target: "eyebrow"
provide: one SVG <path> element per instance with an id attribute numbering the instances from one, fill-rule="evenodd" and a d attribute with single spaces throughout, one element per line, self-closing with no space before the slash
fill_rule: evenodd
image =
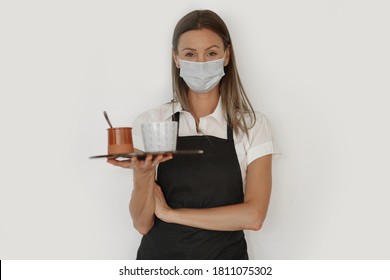
<path id="1" fill-rule="evenodd" d="M 220 47 L 216 45 L 213 45 L 209 47 L 204 50 L 208 50 L 212 48 L 220 48 Z M 196 49 L 190 48 L 183 48 L 182 51 L 188 50 L 192 51 L 196 51 Z"/>

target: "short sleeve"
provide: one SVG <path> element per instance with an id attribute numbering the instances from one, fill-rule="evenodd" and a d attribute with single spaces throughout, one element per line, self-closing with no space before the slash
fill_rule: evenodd
<path id="1" fill-rule="evenodd" d="M 280 153 L 274 142 L 272 135 L 271 128 L 268 121 L 267 117 L 263 114 L 256 112 L 256 122 L 254 126 L 248 130 L 248 137 L 245 145 L 245 149 L 247 152 L 247 166 L 254 160 L 263 156 L 271 154 L 279 157 Z"/>

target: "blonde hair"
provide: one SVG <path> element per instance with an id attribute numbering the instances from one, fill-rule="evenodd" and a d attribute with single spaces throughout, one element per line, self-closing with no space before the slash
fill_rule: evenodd
<path id="1" fill-rule="evenodd" d="M 174 30 L 172 41 L 172 48 L 173 52 L 178 53 L 178 42 L 181 35 L 186 32 L 192 30 L 198 30 L 203 28 L 208 29 L 216 33 L 222 38 L 225 51 L 229 46 L 230 54 L 230 60 L 228 64 L 224 69 L 225 75 L 220 82 L 220 90 L 222 106 L 228 120 L 236 133 L 240 129 L 248 134 L 248 129 L 254 125 L 256 120 L 253 108 L 248 98 L 244 89 L 237 70 L 233 46 L 227 26 L 221 18 L 215 13 L 209 10 L 196 10 L 189 13 L 179 20 Z M 180 102 L 184 110 L 191 112 L 187 96 L 188 87 L 184 81 L 180 76 L 180 71 L 176 66 L 174 59 L 172 57 L 172 82 L 174 99 Z M 250 117 L 250 123 L 249 125 L 244 117 L 247 113 Z"/>

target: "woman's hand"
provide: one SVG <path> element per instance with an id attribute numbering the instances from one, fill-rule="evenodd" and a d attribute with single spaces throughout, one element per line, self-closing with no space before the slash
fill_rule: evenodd
<path id="1" fill-rule="evenodd" d="M 155 171 L 155 168 L 158 164 L 166 161 L 172 159 L 172 154 L 162 155 L 164 154 L 162 154 L 157 156 L 153 159 L 153 155 L 147 155 L 147 157 L 143 160 L 138 160 L 136 156 L 134 156 L 129 160 L 125 160 L 121 161 L 114 159 L 108 159 L 107 162 L 115 166 L 119 166 L 119 167 L 132 169 L 137 172 L 141 174 L 145 174 L 150 173 Z"/>
<path id="2" fill-rule="evenodd" d="M 154 193 L 155 211 L 155 215 L 160 219 L 166 222 L 169 222 L 169 214 L 171 211 L 172 210 L 166 202 L 165 198 L 160 186 L 156 184 L 154 184 Z"/>

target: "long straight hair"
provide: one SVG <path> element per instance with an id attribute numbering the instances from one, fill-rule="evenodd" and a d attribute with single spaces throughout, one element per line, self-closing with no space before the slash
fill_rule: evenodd
<path id="1" fill-rule="evenodd" d="M 178 42 L 181 35 L 187 31 L 198 30 L 203 28 L 208 29 L 216 33 L 222 38 L 225 51 L 229 46 L 230 52 L 230 60 L 228 64 L 224 69 L 225 75 L 220 82 L 220 90 L 222 106 L 227 118 L 236 133 L 240 129 L 247 134 L 249 128 L 255 124 L 256 120 L 253 108 L 248 98 L 244 89 L 237 70 L 233 45 L 229 32 L 225 23 L 215 12 L 208 10 L 194 10 L 180 19 L 174 30 L 172 41 L 172 50 L 176 55 L 178 52 Z M 172 82 L 174 99 L 181 103 L 184 110 L 191 112 L 187 96 L 188 88 L 185 82 L 180 76 L 180 70 L 176 66 L 174 59 L 172 57 Z M 250 115 L 250 124 L 247 123 L 244 115 Z"/>

